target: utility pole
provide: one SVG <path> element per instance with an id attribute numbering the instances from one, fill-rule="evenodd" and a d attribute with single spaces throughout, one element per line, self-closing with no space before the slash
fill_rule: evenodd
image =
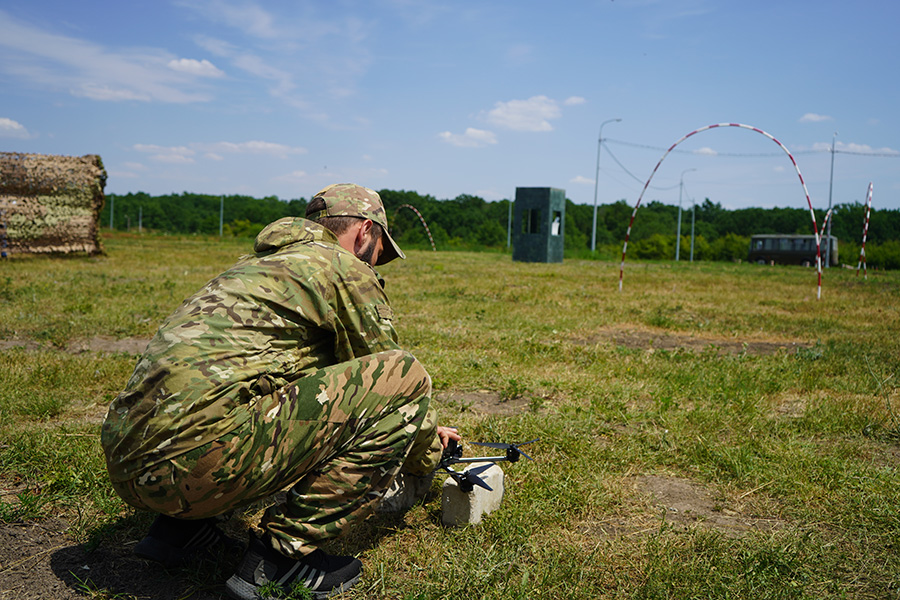
<path id="1" fill-rule="evenodd" d="M 508 215 L 507 240 L 507 248 L 511 248 L 511 236 L 513 208 L 513 200 L 509 200 Z"/>
<path id="2" fill-rule="evenodd" d="M 601 123 L 598 138 L 598 144 L 597 159 L 595 179 L 593 218 L 592 236 L 591 247 L 592 253 L 596 248 L 597 218 L 598 187 L 599 181 L 599 164 L 602 145 L 602 130 L 604 125 L 611 122 L 621 122 L 622 118 L 616 118 L 605 121 Z"/>
<path id="3" fill-rule="evenodd" d="M 695 215 L 696 203 L 692 200 L 692 215 L 691 234 L 690 257 L 690 262 L 692 263 L 694 259 L 694 242 L 695 220 Z"/>
<path id="4" fill-rule="evenodd" d="M 838 132 L 834 132 L 831 150 L 831 164 L 829 188 L 829 192 L 828 211 L 831 211 L 832 207 L 833 176 L 834 168 L 835 139 Z M 830 263 L 830 255 L 831 245 L 830 241 L 831 223 L 833 219 L 829 219 L 826 228 L 826 244 L 825 267 L 829 269 Z"/>
<path id="5" fill-rule="evenodd" d="M 677 263 L 680 258 L 680 238 L 682 214 L 682 203 L 683 181 L 684 174 L 687 172 L 696 171 L 693 167 L 692 169 L 687 169 L 682 172 L 680 180 L 679 193 L 679 201 L 677 225 L 676 244 L 676 255 L 675 259 Z"/>

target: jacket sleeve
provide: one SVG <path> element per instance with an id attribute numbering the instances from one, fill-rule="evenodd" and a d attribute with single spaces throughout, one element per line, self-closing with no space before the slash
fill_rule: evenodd
<path id="1" fill-rule="evenodd" d="M 334 311 L 335 351 L 338 362 L 391 349 L 399 349 L 398 337 L 394 325 L 394 314 L 387 296 L 374 270 L 370 266 L 348 253 L 336 253 L 335 258 L 333 307 Z"/>

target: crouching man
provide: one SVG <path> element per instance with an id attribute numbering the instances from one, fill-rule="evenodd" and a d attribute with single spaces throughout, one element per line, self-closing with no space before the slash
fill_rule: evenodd
<path id="1" fill-rule="evenodd" d="M 272 582 L 288 587 L 300 582 L 318 598 L 350 587 L 360 578 L 362 564 L 354 557 L 328 555 L 318 547 L 362 521 L 373 509 L 401 470 L 421 477 L 434 470 L 449 439 L 461 439 L 454 429 L 438 426 L 429 405 L 432 381 L 420 362 L 398 345 L 391 307 L 374 267 L 405 256 L 388 233 L 386 214 L 378 193 L 350 183 L 323 188 L 309 203 L 305 219 L 285 218 L 268 225 L 257 237 L 253 251 L 188 299 L 162 324 L 139 361 L 124 391 L 112 402 L 102 429 L 102 443 L 114 489 L 129 505 L 158 514 L 146 537 L 134 549 L 140 556 L 172 566 L 227 540 L 216 524 L 229 512 L 287 490 L 287 502 L 269 507 L 260 522 L 261 535 L 253 535 L 238 570 L 226 583 L 228 594 L 237 599 L 258 598 L 258 588 Z"/>

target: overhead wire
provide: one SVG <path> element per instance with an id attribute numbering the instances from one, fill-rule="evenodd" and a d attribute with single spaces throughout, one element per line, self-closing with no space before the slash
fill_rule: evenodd
<path id="1" fill-rule="evenodd" d="M 671 148 L 665 148 L 604 137 L 600 142 L 601 146 L 605 146 L 608 154 L 621 170 L 641 186 L 645 184 L 644 180 L 634 174 L 627 168 L 610 148 L 609 143 L 670 153 L 699 155 L 696 151 Z M 867 152 L 834 148 L 820 148 L 814 149 L 794 151 L 793 154 L 818 154 L 837 153 L 850 155 L 863 156 L 896 158 L 900 157 L 900 153 L 884 152 Z M 765 158 L 782 156 L 782 152 L 752 153 L 715 152 L 703 155 L 714 157 Z M 649 185 L 646 188 L 658 191 L 667 191 L 677 188 L 680 184 L 665 187 Z M 630 187 L 627 183 L 618 182 L 625 187 Z M 612 176 L 611 171 L 607 171 L 607 176 Z"/>
<path id="2" fill-rule="evenodd" d="M 740 157 L 769 157 L 778 156 L 782 153 L 771 152 L 773 153 L 733 153 L 717 152 L 714 154 L 703 154 L 703 156 L 717 156 Z M 664 152 L 669 149 L 658 147 L 619 140 L 609 138 L 605 138 L 604 141 L 626 146 L 662 151 Z M 668 152 L 675 154 L 690 154 L 697 155 L 697 151 L 681 149 L 673 149 Z"/>
<path id="3" fill-rule="evenodd" d="M 841 149 L 820 148 L 822 149 L 814 149 L 791 151 L 794 155 L 809 154 L 836 153 L 863 156 L 879 157 L 900 158 L 900 152 L 869 152 Z M 747 153 L 715 152 L 715 154 L 703 154 L 703 156 L 748 157 L 771 157 L 780 156 L 783 154 L 778 152 L 764 153 Z M 610 138 L 604 138 L 603 141 L 626 146 L 661 151 L 665 152 L 667 148 L 658 147 L 645 144 L 641 144 Z M 672 149 L 670 153 L 687 154 L 692 154 L 697 155 L 697 151 L 682 149 Z"/>
<path id="4" fill-rule="evenodd" d="M 639 183 L 642 184 L 646 181 L 639 178 L 628 170 L 619 160 L 611 150 L 607 146 L 607 152 L 620 168 L 626 173 Z M 648 186 L 652 189 L 665 191 L 666 190 L 670 190 L 679 186 L 677 185 L 669 187 Z"/>

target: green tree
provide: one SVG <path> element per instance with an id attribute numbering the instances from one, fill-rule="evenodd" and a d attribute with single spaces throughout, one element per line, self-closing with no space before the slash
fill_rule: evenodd
<path id="1" fill-rule="evenodd" d="M 749 253 L 750 243 L 750 238 L 732 233 L 728 233 L 711 243 L 709 259 L 723 261 L 731 261 L 746 260 Z"/>
<path id="2" fill-rule="evenodd" d="M 655 260 L 674 260 L 674 236 L 669 236 L 662 234 L 656 233 L 644 239 L 634 243 L 634 251 L 637 258 Z"/>

